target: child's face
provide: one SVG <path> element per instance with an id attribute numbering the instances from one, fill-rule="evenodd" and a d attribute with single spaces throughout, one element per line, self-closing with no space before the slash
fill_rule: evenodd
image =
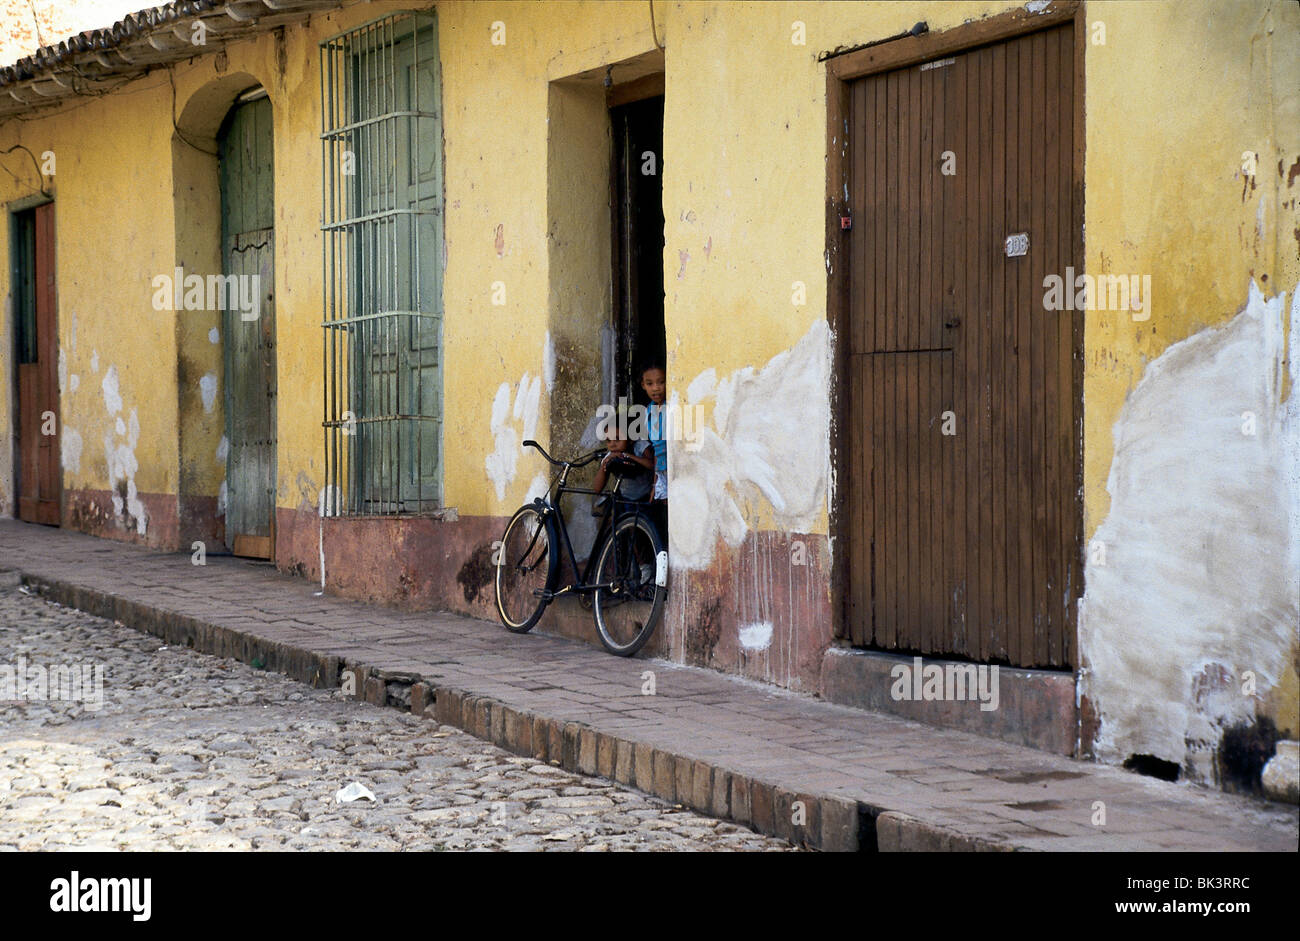
<path id="1" fill-rule="evenodd" d="M 607 451 L 620 454 L 626 452 L 628 444 L 627 440 L 617 439 L 611 439 L 606 442 Z"/>
<path id="2" fill-rule="evenodd" d="M 644 372 L 641 379 L 642 388 L 653 403 L 662 404 L 665 397 L 665 375 L 663 369 L 651 368 Z"/>

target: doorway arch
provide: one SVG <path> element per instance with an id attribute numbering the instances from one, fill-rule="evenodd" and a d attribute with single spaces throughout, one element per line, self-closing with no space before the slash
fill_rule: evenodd
<path id="1" fill-rule="evenodd" d="M 255 75 L 240 71 L 209 81 L 189 96 L 177 118 L 172 142 L 176 267 L 191 281 L 196 274 L 203 283 L 202 301 L 196 292 L 176 314 L 179 476 L 178 491 L 179 543 L 186 548 L 200 541 L 208 551 L 236 550 L 256 557 L 272 558 L 274 543 L 274 491 L 261 497 L 271 505 L 261 525 L 239 532 L 247 513 L 236 519 L 231 516 L 232 419 L 241 430 L 251 427 L 241 416 L 248 394 L 231 397 L 230 359 L 241 355 L 230 342 L 232 308 L 241 338 L 248 340 L 249 324 L 263 331 L 268 342 L 254 344 L 266 357 L 263 400 L 274 397 L 276 386 L 274 309 L 273 239 L 268 232 L 254 238 L 242 227 L 244 215 L 231 219 L 225 209 L 223 175 L 222 146 L 230 146 L 230 131 L 240 110 L 251 105 L 264 116 L 265 172 L 256 176 L 265 208 L 257 218 L 273 219 L 273 106 Z M 271 489 L 275 478 L 275 414 L 272 400 L 269 419 L 256 426 L 258 447 L 269 455 Z M 239 309 L 244 299 L 256 297 L 256 317 L 245 321 Z M 235 507 L 244 508 L 248 474 L 241 473 Z M 250 247 L 266 242 L 272 253 L 250 252 Z M 253 273 L 258 275 L 258 294 L 249 295 Z M 246 450 L 236 450 L 236 470 L 240 470 Z M 231 220 L 239 231 L 225 231 Z M 238 237 L 227 245 L 229 234 Z"/>

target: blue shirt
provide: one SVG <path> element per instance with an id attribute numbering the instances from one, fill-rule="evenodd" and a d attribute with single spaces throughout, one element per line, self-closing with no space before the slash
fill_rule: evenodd
<path id="1" fill-rule="evenodd" d="M 653 498 L 658 499 L 666 499 L 666 472 L 667 466 L 665 417 L 663 405 L 651 403 L 648 409 L 648 439 L 654 450 L 655 458 L 655 477 Z"/>

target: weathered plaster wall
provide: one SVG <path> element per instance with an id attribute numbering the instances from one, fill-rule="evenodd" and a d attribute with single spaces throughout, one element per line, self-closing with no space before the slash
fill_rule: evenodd
<path id="1" fill-rule="evenodd" d="M 549 94 L 548 186 L 547 205 L 548 217 L 549 325 L 543 357 L 544 394 L 550 399 L 549 440 L 567 456 L 595 446 L 583 438 L 602 400 L 601 334 L 612 321 L 612 284 L 610 178 L 612 151 L 609 114 L 602 82 L 594 76 L 586 81 L 552 81 Z"/>
<path id="2" fill-rule="evenodd" d="M 1297 732 L 1300 533 L 1295 407 L 1295 292 L 1300 273 L 1300 7 L 1286 3 L 1089 3 L 1088 22 L 1105 24 L 1105 44 L 1087 45 L 1087 271 L 1151 276 L 1151 319 L 1095 311 L 1087 314 L 1085 382 L 1085 519 L 1089 545 L 1080 627 L 1083 745 L 1109 761 L 1144 753 L 1183 765 L 1194 777 L 1214 778 L 1212 755 L 1226 727 L 1267 715 L 1281 728 Z"/>
<path id="3" fill-rule="evenodd" d="M 175 508 L 166 498 L 177 490 L 176 428 L 177 420 L 175 315 L 153 310 L 151 278 L 173 268 L 170 174 L 152 170 L 144 154 L 169 154 L 170 122 L 160 121 L 171 98 L 167 84 L 154 78 L 140 81 L 136 94 L 87 100 L 57 116 L 26 122 L 10 121 L 1 132 L 5 148 L 20 142 L 41 159 L 49 151 L 55 156 L 54 173 L 44 183 L 55 199 L 60 405 L 65 523 L 119 537 L 165 545 L 175 540 Z M 41 184 L 28 154 L 18 150 L 2 158 L 10 172 L 0 184 L 0 201 L 9 202 L 39 193 Z M 7 436 L 13 427 L 8 395 L 2 422 Z M 4 226 L 0 250 L 9 258 L 8 227 Z"/>
<path id="4" fill-rule="evenodd" d="M 1300 315 L 1300 302 L 1277 295 L 1267 300 L 1253 284 L 1246 308 L 1222 326 L 1209 328 L 1168 347 L 1148 368 L 1127 399 L 1114 429 L 1115 455 L 1107 484 L 1112 509 L 1093 539 L 1105 548 L 1104 564 L 1090 565 L 1080 640 L 1088 661 L 1083 687 L 1101 717 L 1095 751 L 1102 758 L 1121 761 L 1133 754 L 1149 754 L 1184 765 L 1200 778 L 1214 779 L 1213 754 L 1226 727 L 1254 722 L 1257 709 L 1286 687 L 1300 609 L 1300 403 L 1294 394 L 1283 400 L 1283 382 L 1300 380 L 1300 331 L 1292 329 L 1287 350 L 1286 323 Z M 1281 725 L 1292 720 L 1275 710 Z"/>

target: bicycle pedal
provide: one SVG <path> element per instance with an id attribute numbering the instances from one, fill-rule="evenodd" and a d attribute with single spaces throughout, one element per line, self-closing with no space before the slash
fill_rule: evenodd
<path id="1" fill-rule="evenodd" d="M 535 597 L 549 602 L 555 598 L 555 592 L 545 589 L 534 589 L 532 593 Z"/>

